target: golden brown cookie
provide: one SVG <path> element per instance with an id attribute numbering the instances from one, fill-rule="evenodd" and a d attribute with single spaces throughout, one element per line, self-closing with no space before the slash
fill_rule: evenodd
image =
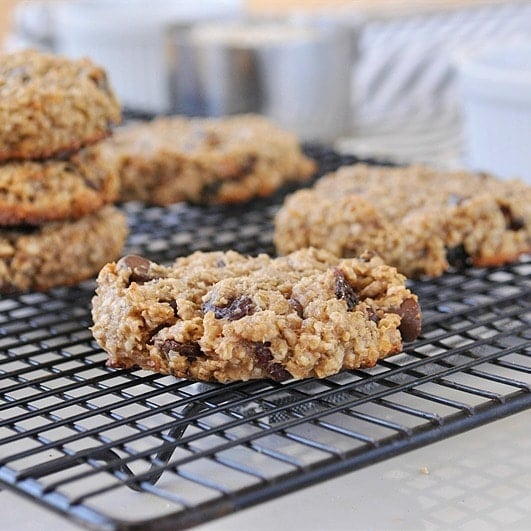
<path id="1" fill-rule="evenodd" d="M 51 222 L 38 226 L 18 226 L 0 229 L 0 292 L 5 293 L 28 290 L 46 290 L 57 285 L 70 285 L 95 275 L 105 263 L 115 259 L 120 255 L 128 232 L 126 216 L 113 206 L 109 204 L 93 214 L 85 216 L 75 221 Z"/>
<path id="2" fill-rule="evenodd" d="M 72 152 L 85 145 L 93 143 L 107 136 L 112 125 L 121 122 L 121 108 L 109 84 L 105 71 L 87 59 L 75 60 L 31 50 L 0 54 L 0 156 L 0 160 L 45 158 Z"/>
<path id="3" fill-rule="evenodd" d="M 393 168 L 359 164 L 342 168 L 318 181 L 312 189 L 298 191 L 287 197 L 275 220 L 274 242 L 279 253 L 287 253 L 310 246 L 324 249 L 343 257 L 355 256 L 366 250 L 375 251 L 388 263 L 410 277 L 442 275 L 450 266 L 461 267 L 468 265 L 495 266 L 515 260 L 521 255 L 531 251 L 531 187 L 518 180 L 504 181 L 487 174 L 476 174 L 464 171 L 446 171 L 420 166 Z"/>
<path id="4" fill-rule="evenodd" d="M 242 115 L 222 118 L 188 118 L 177 116 L 156 119 L 150 122 L 131 124 L 116 130 L 114 135 L 98 147 L 105 162 L 115 164 L 121 179 L 121 197 L 122 201 L 139 200 L 153 204 L 162 205 L 183 201 L 206 204 L 243 202 L 255 197 L 263 197 L 271 194 L 288 181 L 305 181 L 315 172 L 316 164 L 302 153 L 296 136 L 279 128 L 266 118 L 254 115 Z"/>
<path id="5" fill-rule="evenodd" d="M 94 338 L 108 354 L 110 367 L 136 367 L 196 380 L 225 382 L 261 378 L 284 380 L 292 378 L 325 377 L 344 369 L 373 366 L 378 359 L 401 351 L 403 342 L 415 339 L 420 331 L 420 310 L 417 298 L 405 285 L 405 278 L 375 256 L 367 254 L 358 259 L 339 259 L 325 251 L 307 249 L 276 259 L 267 256 L 247 257 L 235 252 L 196 252 L 188 257 L 180 258 L 170 267 L 159 265 L 139 256 L 127 256 L 105 266 L 98 276 L 98 286 L 93 302 Z"/>

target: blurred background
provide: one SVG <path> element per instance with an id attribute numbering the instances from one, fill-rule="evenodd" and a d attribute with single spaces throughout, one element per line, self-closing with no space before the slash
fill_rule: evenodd
<path id="1" fill-rule="evenodd" d="M 10 50 L 29 46 L 73 56 L 88 55 L 106 68 L 125 110 L 132 116 L 180 113 L 190 115 L 217 116 L 239 112 L 261 112 L 298 133 L 303 140 L 331 143 L 338 150 L 362 156 L 401 162 L 418 161 L 448 167 L 467 166 L 509 177 L 520 176 L 531 180 L 531 161 L 526 144 L 531 132 L 531 3 L 527 1 L 443 0 L 343 0 L 155 0 L 148 2 L 137 0 L 1 0 L 0 35 L 3 49 Z"/>

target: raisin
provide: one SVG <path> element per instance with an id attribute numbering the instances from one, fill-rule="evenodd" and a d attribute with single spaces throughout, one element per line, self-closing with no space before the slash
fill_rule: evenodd
<path id="1" fill-rule="evenodd" d="M 195 359 L 203 355 L 203 353 L 200 348 L 199 344 L 196 342 L 183 343 L 172 339 L 166 339 L 160 343 L 159 347 L 162 352 L 167 355 L 172 351 L 177 353 L 180 355 L 185 356 L 189 359 Z"/>
<path id="2" fill-rule="evenodd" d="M 412 341 L 417 338 L 421 330 L 421 319 L 420 306 L 417 300 L 413 298 L 411 298 L 404 300 L 396 313 L 401 317 L 401 322 L 399 328 L 403 341 L 407 342 Z"/>
<path id="3" fill-rule="evenodd" d="M 280 382 L 288 380 L 292 377 L 290 373 L 279 363 L 274 363 L 269 365 L 269 374 L 274 381 Z"/>
<path id="4" fill-rule="evenodd" d="M 203 306 L 203 313 L 205 314 L 210 311 L 212 311 L 217 319 L 227 319 L 231 321 L 240 319 L 246 316 L 251 315 L 257 310 L 251 298 L 246 295 L 241 296 L 233 299 L 226 306 L 217 306 L 208 301 Z"/>
<path id="5" fill-rule="evenodd" d="M 505 219 L 507 229 L 513 231 L 518 231 L 524 228 L 525 226 L 524 220 L 520 217 L 515 217 L 512 212 L 509 206 L 504 205 L 500 205 L 500 209 Z"/>
<path id="6" fill-rule="evenodd" d="M 271 342 L 266 342 L 262 343 L 256 342 L 258 343 L 253 343 L 253 348 L 257 365 L 261 368 L 266 368 L 269 363 L 273 360 L 273 357 L 269 347 L 271 346 Z"/>
<path id="7" fill-rule="evenodd" d="M 271 346 L 270 342 L 261 343 L 257 342 L 258 343 L 252 343 L 252 347 L 254 354 L 257 366 L 265 371 L 270 377 L 276 381 L 284 381 L 291 378 L 292 376 L 281 364 L 274 362 L 274 358 L 269 347 Z"/>
<path id="8" fill-rule="evenodd" d="M 131 273 L 129 279 L 129 283 L 135 282 L 139 284 L 142 284 L 154 278 L 150 273 L 151 261 L 143 257 L 136 255 L 128 255 L 123 257 L 118 261 L 117 265 L 119 269 L 130 269 Z"/>
<path id="9" fill-rule="evenodd" d="M 446 253 L 446 258 L 449 264 L 454 267 L 458 269 L 462 269 L 466 267 L 471 265 L 471 259 L 465 248 L 463 244 L 458 245 L 453 247 L 447 248 Z"/>
<path id="10" fill-rule="evenodd" d="M 347 305 L 347 310 L 352 311 L 358 303 L 358 298 L 353 288 L 347 280 L 344 274 L 340 270 L 336 269 L 334 270 L 335 290 L 335 294 L 338 300 L 344 299 Z"/>

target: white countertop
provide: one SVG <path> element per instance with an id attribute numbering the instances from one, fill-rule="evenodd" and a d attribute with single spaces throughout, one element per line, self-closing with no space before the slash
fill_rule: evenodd
<path id="1" fill-rule="evenodd" d="M 366 531 L 377 530 L 428 530 L 447 529 L 469 531 L 484 531 L 501 530 L 522 531 L 531 529 L 531 409 L 366 468 L 197 527 L 201 531 L 248 530 L 260 531 L 283 530 L 335 530 L 358 529 Z M 35 531 L 79 531 L 80 527 L 10 492 L 0 492 L 0 530 Z"/>

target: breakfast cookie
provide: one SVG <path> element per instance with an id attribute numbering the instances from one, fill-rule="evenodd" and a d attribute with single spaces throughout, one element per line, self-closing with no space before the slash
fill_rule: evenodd
<path id="1" fill-rule="evenodd" d="M 0 228 L 0 293 L 7 293 L 28 290 L 45 290 L 58 285 L 70 285 L 95 275 L 106 263 L 117 258 L 120 254 L 128 232 L 126 216 L 112 205 L 107 205 L 95 213 L 81 218 L 75 221 L 51 222 L 38 226 L 25 225 Z"/>
<path id="2" fill-rule="evenodd" d="M 99 146 L 101 156 L 108 162 L 115 164 L 121 177 L 121 197 L 122 201 L 139 200 L 158 205 L 165 205 L 181 201 L 206 204 L 243 202 L 252 198 L 268 196 L 288 181 L 305 181 L 314 173 L 316 166 L 314 162 L 303 155 L 296 136 L 279 128 L 265 118 L 255 115 L 240 115 L 223 118 L 188 118 L 177 116 L 154 119 L 150 122 L 134 123 L 117 129 L 112 137 Z"/>
<path id="3" fill-rule="evenodd" d="M 274 241 L 278 252 L 286 254 L 295 250 L 311 246 L 324 249 L 343 257 L 356 256 L 366 250 L 375 251 L 388 263 L 404 274 L 412 277 L 441 275 L 451 266 L 460 268 L 469 265 L 484 267 L 500 265 L 516 260 L 520 255 L 531 251 L 531 187 L 518 180 L 504 181 L 486 174 L 476 174 L 464 171 L 444 171 L 422 166 L 398 167 L 381 167 L 359 164 L 342 168 L 318 181 L 313 188 L 298 191 L 287 197 L 275 218 Z"/>
<path id="4" fill-rule="evenodd" d="M 75 60 L 31 50 L 0 54 L 0 124 L 0 160 L 45 158 L 72 152 L 85 145 L 98 141 L 109 134 L 111 124 L 119 123 L 121 119 L 120 106 L 108 83 L 106 73 L 88 59 Z"/>
<path id="5" fill-rule="evenodd" d="M 38 224 L 46 221 L 78 218 L 96 211 L 104 205 L 117 199 L 119 188 L 118 175 L 93 158 L 91 148 L 85 148 L 67 160 L 51 159 L 40 161 L 11 161 L 0 164 L 0 225 L 31 224 Z"/>
<path id="6" fill-rule="evenodd" d="M 92 331 L 96 340 L 109 355 L 108 366 L 126 368 L 137 367 L 193 380 L 226 382 L 269 377 L 278 381 L 294 378 L 325 377 L 344 369 L 374 366 L 378 359 L 401 351 L 403 342 L 414 340 L 420 332 L 421 319 L 418 299 L 405 285 L 405 277 L 370 252 L 357 259 L 340 259 L 325 251 L 306 248 L 279 259 L 263 255 L 248 257 L 235 252 L 197 252 L 187 257 L 177 259 L 170 268 L 131 254 L 107 265 L 100 272 L 92 309 L 94 324 Z"/>

